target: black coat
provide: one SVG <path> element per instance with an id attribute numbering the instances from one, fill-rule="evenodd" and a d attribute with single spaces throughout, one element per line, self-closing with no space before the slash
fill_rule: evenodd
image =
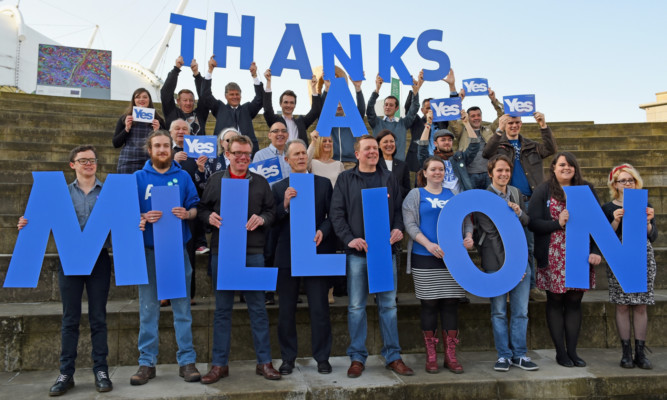
<path id="1" fill-rule="evenodd" d="M 174 93 L 177 85 L 178 77 L 181 70 L 175 66 L 174 69 L 169 73 L 161 90 L 160 95 L 161 93 L 162 110 L 165 116 L 167 130 L 173 121 L 179 119 L 187 120 L 185 113 L 178 107 L 174 98 Z M 209 108 L 201 100 L 201 87 L 203 79 L 200 73 L 194 77 L 197 94 L 200 100 L 193 112 L 197 117 L 200 128 L 198 132 L 191 134 L 202 135 L 206 135 L 205 129 L 206 123 L 209 113 Z"/>
<path id="2" fill-rule="evenodd" d="M 336 238 L 330 221 L 328 216 L 333 190 L 330 180 L 326 178 L 318 176 L 314 176 L 315 218 L 316 230 L 321 230 L 323 234 L 323 240 L 317 248 L 317 253 L 334 253 L 336 249 Z M 286 189 L 289 187 L 289 177 L 274 184 L 272 190 L 275 202 L 276 218 L 274 228 L 276 228 L 278 237 L 275 255 L 275 265 L 281 268 L 291 268 L 291 262 L 290 217 L 284 206 L 284 197 Z"/>
<path id="3" fill-rule="evenodd" d="M 408 167 L 407 162 L 393 158 L 392 163 L 392 173 L 396 179 L 399 185 L 401 194 L 401 198 L 404 199 L 407 195 L 411 189 L 410 178 L 410 172 Z M 381 157 L 378 163 L 379 167 L 388 170 L 385 161 Z"/>
<path id="4" fill-rule="evenodd" d="M 308 145 L 309 143 L 307 129 L 311 125 L 318 119 L 322 108 L 322 100 L 321 96 L 312 96 L 312 103 L 310 111 L 304 116 L 293 116 L 293 119 L 297 127 L 298 133 L 298 138 L 304 141 Z M 264 118 L 269 128 L 276 122 L 281 122 L 287 126 L 284 117 L 281 115 L 276 115 L 272 105 L 272 92 L 264 92 L 263 100 Z"/>

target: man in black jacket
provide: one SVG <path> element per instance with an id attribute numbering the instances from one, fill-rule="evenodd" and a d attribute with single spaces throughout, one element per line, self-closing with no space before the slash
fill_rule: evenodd
<path id="1" fill-rule="evenodd" d="M 190 127 L 190 134 L 195 135 L 206 135 L 205 130 L 206 123 L 209 113 L 209 109 L 201 101 L 195 108 L 195 102 L 194 93 L 188 89 L 183 89 L 178 92 L 176 101 L 174 101 L 173 95 L 176 88 L 179 74 L 184 63 L 181 55 L 176 60 L 174 68 L 168 75 L 160 92 L 163 112 L 165 116 L 166 126 L 169 127 L 174 120 L 181 119 L 187 121 Z M 190 66 L 194 77 L 195 86 L 198 95 L 201 99 L 201 87 L 203 79 L 198 70 L 198 65 L 195 59 L 193 59 Z"/>
<path id="2" fill-rule="evenodd" d="M 348 326 L 351 342 L 347 352 L 351 360 L 351 365 L 347 373 L 348 377 L 355 378 L 361 376 L 368 353 L 365 344 L 367 331 L 366 310 L 366 302 L 368 295 L 368 282 L 366 254 L 368 246 L 365 240 L 362 200 L 362 189 L 386 187 L 388 195 L 389 223 L 391 229 L 390 242 L 393 246 L 403 239 L 402 200 L 398 183 L 389 171 L 377 167 L 379 156 L 378 143 L 372 135 L 363 135 L 355 144 L 355 155 L 358 160 L 358 165 L 340 174 L 335 185 L 330 211 L 330 219 L 337 235 L 347 247 L 347 280 L 349 300 L 348 311 Z M 397 324 L 396 301 L 396 284 L 394 290 L 378 293 L 376 298 L 383 341 L 382 355 L 385 359 L 387 367 L 402 375 L 411 375 L 415 373 L 401 360 Z M 396 254 L 393 254 L 393 263 L 394 283 L 396 283 Z"/>
<path id="3" fill-rule="evenodd" d="M 289 177 L 275 184 L 272 189 L 276 206 L 276 226 L 278 238 L 275 254 L 275 262 L 278 267 L 278 283 L 279 307 L 278 336 L 283 362 L 278 371 L 285 376 L 293 371 L 297 351 L 296 308 L 301 278 L 292 276 L 291 266 L 290 213 L 290 200 L 299 194 L 290 186 Z M 302 277 L 308 300 L 311 325 L 311 341 L 313 358 L 317 361 L 319 373 L 329 374 L 332 369 L 328 359 L 330 355 L 332 343 L 332 336 L 329 312 L 328 294 L 329 278 L 324 276 Z M 314 176 L 315 216 L 316 229 L 315 241 L 319 253 L 335 253 L 336 241 L 328 214 L 333 189 L 330 181 L 325 177 Z M 306 144 L 299 139 L 288 142 L 285 152 L 285 157 L 291 168 L 291 173 L 307 173 L 308 158 Z M 311 268 L 318 268 L 314 264 Z"/>
<path id="4" fill-rule="evenodd" d="M 208 71 L 202 84 L 201 102 L 210 109 L 216 120 L 214 134 L 217 135 L 224 129 L 230 127 L 236 128 L 243 135 L 248 136 L 251 140 L 253 145 L 252 150 L 253 156 L 259 149 L 259 145 L 254 131 L 253 120 L 262 108 L 264 91 L 262 84 L 257 76 L 257 65 L 253 62 L 250 67 L 249 70 L 254 81 L 255 96 L 252 101 L 241 104 L 241 90 L 238 84 L 233 82 L 228 83 L 225 87 L 225 98 L 227 103 L 217 99 L 212 95 L 211 86 L 212 73 L 217 64 L 213 55 L 208 62 Z"/>
<path id="5" fill-rule="evenodd" d="M 267 181 L 263 177 L 248 170 L 252 149 L 250 139 L 241 135 L 231 138 L 226 156 L 231 160 L 228 169 L 214 173 L 210 178 L 198 207 L 199 218 L 213 228 L 211 243 L 211 264 L 214 284 L 217 283 L 218 265 L 218 251 L 219 229 L 222 224 L 220 214 L 221 182 L 222 178 L 231 179 L 249 179 L 248 200 L 248 209 L 246 263 L 247 267 L 264 267 L 264 258 L 263 253 L 265 237 L 265 229 L 274 222 L 274 199 Z M 230 290 L 215 290 L 216 306 L 214 317 L 213 342 L 211 369 L 201 380 L 204 384 L 213 383 L 228 375 L 229 350 L 231 345 L 231 319 L 234 300 L 234 292 Z M 243 291 L 250 317 L 253 341 L 257 359 L 256 373 L 270 380 L 280 379 L 281 375 L 272 367 L 268 315 L 265 308 L 263 291 Z M 235 193 L 225 193 L 230 197 Z"/>
<path id="6" fill-rule="evenodd" d="M 267 82 L 263 100 L 264 118 L 269 128 L 276 122 L 281 122 L 286 125 L 288 132 L 288 141 L 296 139 L 301 139 L 308 146 L 308 138 L 307 129 L 311 125 L 318 119 L 322 108 L 322 100 L 317 90 L 317 80 L 314 74 L 311 80 L 311 90 L 312 94 L 310 111 L 304 116 L 293 116 L 297 98 L 293 91 L 287 90 L 280 95 L 279 102 L 282 111 L 282 115 L 275 115 L 272 103 L 271 78 L 271 71 L 269 68 L 264 75 Z"/>

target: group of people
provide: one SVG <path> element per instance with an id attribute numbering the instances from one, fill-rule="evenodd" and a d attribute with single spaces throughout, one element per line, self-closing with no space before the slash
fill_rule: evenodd
<path id="1" fill-rule="evenodd" d="M 183 261 L 188 298 L 171 299 L 180 376 L 187 382 L 213 383 L 228 375 L 234 291 L 217 290 L 221 196 L 235 196 L 222 192 L 221 179 L 248 179 L 248 195 L 246 265 L 252 267 L 278 266 L 278 334 L 282 363 L 277 371 L 272 364 L 268 315 L 263 291 L 243 291 L 250 319 L 258 375 L 273 381 L 293 372 L 297 355 L 296 311 L 301 284 L 306 294 L 310 313 L 312 354 L 320 374 L 331 373 L 332 334 L 329 311 L 331 278 L 291 276 L 290 203 L 299 193 L 290 184 L 290 173 L 314 173 L 316 231 L 313 238 L 319 254 L 345 251 L 350 365 L 347 374 L 351 379 L 362 375 L 368 355 L 366 306 L 369 290 L 362 198 L 363 189 L 386 187 L 394 289 L 375 294 L 385 367 L 404 376 L 415 372 L 402 361 L 397 324 L 396 278 L 404 232 L 408 235 L 407 270 L 413 277 L 416 297 L 421 303 L 420 317 L 426 352 L 425 371 L 438 373 L 437 343 L 443 339 L 445 368 L 457 374 L 464 371 L 455 351 L 459 341 L 458 306 L 466 294 L 443 262 L 444 253 L 437 240 L 437 222 L 447 201 L 463 190 L 485 189 L 503 198 L 525 230 L 530 256 L 520 283 L 507 293 L 490 299 L 492 328 L 498 357 L 493 369 L 507 372 L 512 365 L 529 371 L 540 368 L 526 355 L 529 294 L 546 290 L 546 320 L 556 351 L 556 362 L 566 367 L 587 365 L 577 354 L 583 290 L 565 287 L 565 228 L 569 217 L 564 187 L 586 184 L 575 156 L 567 152 L 556 153 L 555 138 L 542 113 L 533 114 L 542 135 L 539 142 L 522 136 L 522 118 L 506 115 L 491 89 L 488 95 L 499 117 L 489 126 L 482 124 L 482 112 L 477 106 L 461 112 L 461 120 L 434 124 L 428 98 L 421 103 L 422 117 L 418 115 L 423 73 L 413 82 L 404 117 L 395 117 L 400 102 L 393 96 L 385 97 L 382 118 L 374 113 L 383 81 L 380 76 L 366 106 L 359 81 L 354 83 L 359 114 L 366 115 L 374 133 L 355 138 L 349 128 L 335 128 L 325 136 L 307 129 L 318 117 L 330 82 L 325 81 L 322 94 L 314 76 L 311 85 L 311 111 L 305 116 L 294 116 L 297 95 L 288 89 L 279 98 L 282 114 L 273 112 L 270 69 L 264 75 L 268 86 L 264 90 L 254 62 L 250 68 L 255 94 L 253 101 L 241 104 L 241 88 L 234 82 L 225 85 L 225 102 L 211 95 L 211 76 L 216 63 L 212 56 L 203 78 L 194 59 L 191 66 L 200 101 L 196 105 L 193 92 L 183 89 L 173 98 L 183 60 L 179 56 L 163 87 L 162 101 L 165 120 L 157 114 L 152 124 L 132 121 L 132 106 L 154 107 L 148 90 L 136 89 L 127 112 L 119 119 L 112 142 L 121 149 L 117 172 L 136 174 L 149 282 L 139 287 L 139 371 L 129 379 L 132 385 L 145 384 L 156 375 L 159 314 L 152 229 L 163 213 L 151 209 L 150 190 L 153 186 L 177 185 L 181 204 L 171 212 L 183 222 L 183 242 L 189 246 Z M 72 387 L 83 287 L 88 291 L 95 379 L 98 392 L 112 390 L 106 359 L 106 299 L 111 278 L 107 242 L 90 276 L 66 276 L 60 272 L 63 315 L 60 375 L 49 394 L 60 395 Z M 622 368 L 652 368 L 644 353 L 647 327 L 646 306 L 654 303 L 653 286 L 656 268 L 651 243 L 658 236 L 652 207 L 647 210 L 648 292 L 625 294 L 609 269 L 609 300 L 616 304 L 616 321 L 623 348 Z M 195 367 L 196 355 L 192 342 L 190 296 L 193 289 L 193 251 L 207 246 L 204 233 L 210 231 L 210 264 L 215 295 L 211 368 L 204 376 Z M 460 239 L 465 248 L 481 253 L 481 268 L 490 274 L 500 269 L 506 260 L 502 241 L 493 222 L 481 212 L 465 217 Z M 70 165 L 78 177 L 69 187 L 82 229 L 103 184 L 96 178 L 97 154 L 93 146 L 79 146 L 70 153 Z M 613 168 L 607 181 L 613 201 L 601 207 L 620 238 L 622 230 L 624 189 L 642 188 L 641 177 L 629 163 Z M 214 114 L 220 152 L 217 158 L 188 158 L 183 151 L 183 134 L 204 134 L 209 111 Z M 248 170 L 251 162 L 278 156 L 284 179 L 270 184 L 263 176 Z M 260 151 L 253 127 L 253 119 L 263 107 L 271 144 Z M 593 266 L 601 262 L 600 250 L 590 241 L 591 288 L 595 283 Z M 451 96 L 465 96 L 456 90 L 452 70 L 444 80 L 449 86 Z M 543 159 L 553 156 L 547 178 L 543 174 Z M 635 337 L 635 354 L 631 346 L 631 319 Z M 411 184 L 410 171 L 416 171 L 416 185 Z M 19 230 L 29 222 L 21 216 Z"/>

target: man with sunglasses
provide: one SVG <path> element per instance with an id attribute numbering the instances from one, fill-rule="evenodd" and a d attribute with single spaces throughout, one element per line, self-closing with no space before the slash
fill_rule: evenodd
<path id="1" fill-rule="evenodd" d="M 240 135 L 231 137 L 226 155 L 231 162 L 226 170 L 214 173 L 210 178 L 198 207 L 198 217 L 212 227 L 211 250 L 212 281 L 216 286 L 218 277 L 218 253 L 219 229 L 223 222 L 220 216 L 221 183 L 222 179 L 247 179 L 249 184 L 248 193 L 246 267 L 264 267 L 264 249 L 266 229 L 271 226 L 275 218 L 274 197 L 266 180 L 260 175 L 248 170 L 252 152 L 252 142 L 247 136 Z M 216 307 L 214 314 L 213 344 L 210 370 L 200 381 L 205 384 L 214 383 L 229 374 L 228 360 L 231 343 L 231 322 L 234 299 L 234 290 L 215 290 Z M 264 291 L 243 291 L 248 309 L 254 347 L 257 361 L 256 374 L 261 375 L 270 380 L 280 379 L 281 375 L 273 368 L 271 355 L 269 321 L 265 305 Z"/>
<path id="2" fill-rule="evenodd" d="M 174 92 L 176 88 L 179 74 L 184 63 L 183 57 L 179 56 L 176 60 L 174 68 L 170 71 L 160 92 L 163 111 L 165 116 L 167 126 L 171 126 L 172 122 L 178 119 L 182 119 L 186 121 L 190 128 L 191 135 L 206 135 L 205 130 L 206 123 L 209 113 L 209 109 L 203 102 L 199 102 L 195 108 L 195 102 L 194 93 L 188 89 L 183 89 L 179 91 L 174 101 Z M 203 79 L 198 69 L 198 64 L 194 58 L 190 65 L 193 74 L 195 87 L 198 95 L 201 99 L 201 87 Z"/>
<path id="3" fill-rule="evenodd" d="M 74 386 L 75 363 L 77 355 L 82 294 L 85 286 L 88 299 L 88 314 L 91 336 L 93 367 L 96 390 L 101 393 L 111 391 L 113 387 L 108 374 L 107 356 L 108 352 L 106 314 L 106 306 L 110 283 L 111 265 L 108 250 L 110 246 L 108 237 L 90 275 L 65 275 L 61 267 L 58 273 L 59 287 L 63 308 L 61 340 L 60 373 L 55 383 L 50 389 L 49 396 L 63 395 Z M 95 147 L 91 145 L 81 145 L 70 151 L 69 164 L 76 174 L 76 178 L 68 187 L 80 226 L 83 231 L 102 188 L 102 182 L 96 177 L 97 163 L 97 155 Z M 28 224 L 28 220 L 21 216 L 17 225 L 20 230 Z"/>

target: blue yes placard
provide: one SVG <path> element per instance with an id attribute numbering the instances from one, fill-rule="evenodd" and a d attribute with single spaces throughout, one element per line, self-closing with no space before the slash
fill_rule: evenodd
<path id="1" fill-rule="evenodd" d="M 472 78 L 470 79 L 465 79 L 462 81 L 464 92 L 466 96 L 475 96 L 488 95 L 488 80 L 483 78 Z"/>
<path id="2" fill-rule="evenodd" d="M 431 100 L 430 105 L 431 109 L 433 112 L 433 122 L 458 120 L 460 119 L 462 106 L 461 97 L 455 97 L 453 98 L 449 98 L 437 99 Z"/>
<path id="3" fill-rule="evenodd" d="M 217 158 L 217 137 L 213 135 L 207 136 L 184 135 L 184 150 L 189 158 L 197 158 L 203 155 L 207 156 L 209 158 Z"/>
<path id="4" fill-rule="evenodd" d="M 521 95 L 504 96 L 503 98 L 504 110 L 505 114 L 515 117 L 532 116 L 536 112 L 535 99 L 535 95 L 531 94 Z"/>
<path id="5" fill-rule="evenodd" d="M 248 166 L 251 171 L 258 174 L 262 175 L 270 184 L 279 181 L 283 179 L 283 176 L 281 166 L 278 157 L 271 158 L 253 163 Z"/>

